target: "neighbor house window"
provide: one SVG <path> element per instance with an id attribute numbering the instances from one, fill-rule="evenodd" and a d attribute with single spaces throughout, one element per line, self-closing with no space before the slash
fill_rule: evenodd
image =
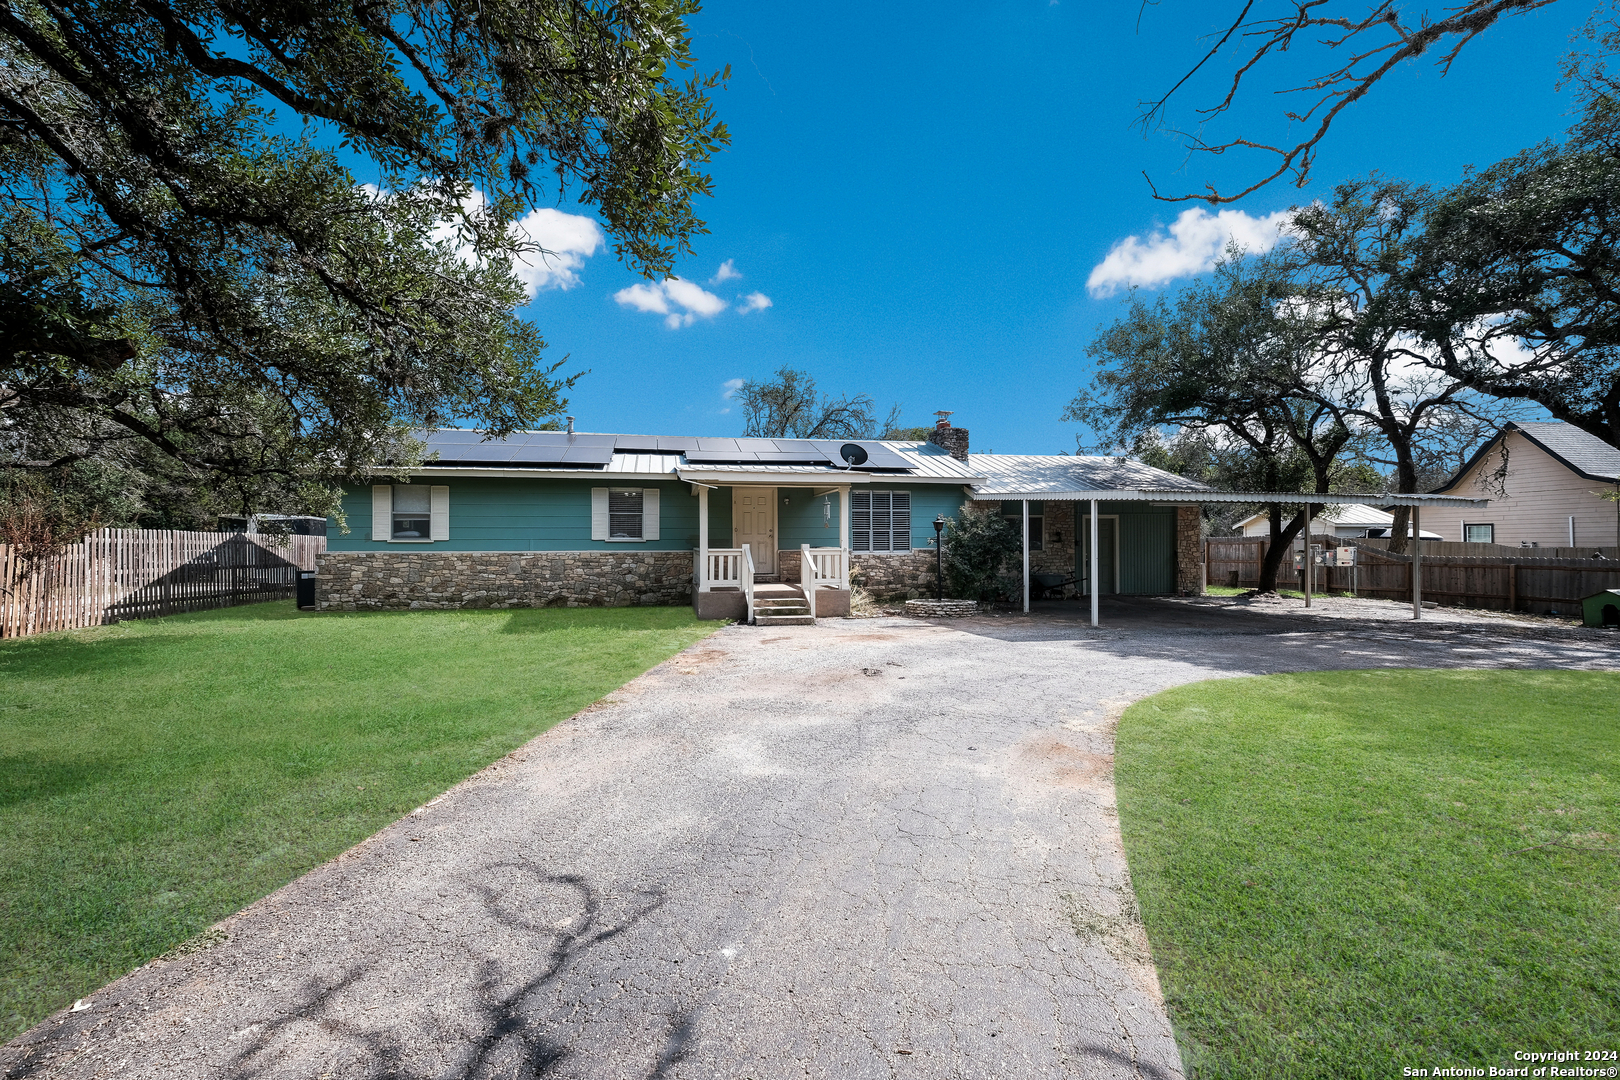
<path id="1" fill-rule="evenodd" d="M 614 489 L 609 491 L 609 538 L 617 540 L 642 539 L 644 530 L 644 498 L 642 489 Z"/>
<path id="2" fill-rule="evenodd" d="M 1041 503 L 1031 502 L 1029 513 L 1029 548 L 1033 551 L 1044 550 L 1044 508 Z M 1002 517 L 1018 532 L 1022 531 L 1023 510 L 1021 501 L 1002 501 Z"/>
<path id="3" fill-rule="evenodd" d="M 430 488 L 425 485 L 394 485 L 392 489 L 392 530 L 391 535 L 393 539 L 429 539 L 431 532 L 431 515 Z"/>
<path id="4" fill-rule="evenodd" d="M 1463 524 L 1463 542 L 1494 544 L 1494 524 Z"/>
<path id="5" fill-rule="evenodd" d="M 851 512 L 852 550 L 859 552 L 911 551 L 911 493 L 907 491 L 856 491 L 851 493 Z"/>

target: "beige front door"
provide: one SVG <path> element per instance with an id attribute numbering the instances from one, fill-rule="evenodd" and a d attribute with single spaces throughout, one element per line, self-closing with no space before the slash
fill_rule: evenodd
<path id="1" fill-rule="evenodd" d="M 733 548 L 749 544 L 756 574 L 774 574 L 776 570 L 776 488 L 733 488 L 733 519 L 734 531 Z"/>

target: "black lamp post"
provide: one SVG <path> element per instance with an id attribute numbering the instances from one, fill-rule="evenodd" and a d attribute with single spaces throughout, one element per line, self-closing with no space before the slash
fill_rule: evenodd
<path id="1" fill-rule="evenodd" d="M 936 535 L 935 539 L 936 553 L 936 599 L 943 600 L 942 557 L 942 533 L 945 523 L 942 513 L 936 517 L 933 523 Z"/>

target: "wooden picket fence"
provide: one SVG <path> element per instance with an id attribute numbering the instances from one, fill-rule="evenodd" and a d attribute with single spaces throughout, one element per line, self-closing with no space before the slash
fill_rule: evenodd
<path id="1" fill-rule="evenodd" d="M 1485 556 L 1440 554 L 1433 550 L 1443 544 L 1425 540 L 1421 556 L 1423 598 L 1444 605 L 1548 613 L 1575 614 L 1581 599 L 1607 589 L 1620 588 L 1620 559 L 1523 557 L 1526 550 L 1540 554 L 1549 549 L 1504 549 L 1515 554 Z M 1386 541 L 1344 540 L 1343 545 L 1357 548 L 1356 567 L 1316 567 L 1315 589 L 1325 592 L 1353 592 L 1357 595 L 1409 600 L 1412 592 L 1412 556 L 1391 554 L 1385 548 Z M 1213 538 L 1206 541 L 1206 583 L 1250 587 L 1258 585 L 1260 568 L 1269 540 L 1263 537 Z M 1287 558 L 1279 575 L 1279 584 L 1300 588 L 1300 573 Z"/>
<path id="2" fill-rule="evenodd" d="M 289 597 L 295 593 L 298 570 L 315 570 L 317 555 L 325 550 L 326 537 L 296 535 L 278 538 L 240 533 L 103 529 L 32 567 L 6 545 L 0 545 L 0 638 L 22 637 L 41 633 Z"/>

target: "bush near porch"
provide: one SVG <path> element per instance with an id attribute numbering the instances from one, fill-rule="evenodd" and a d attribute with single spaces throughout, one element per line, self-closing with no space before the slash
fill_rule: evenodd
<path id="1" fill-rule="evenodd" d="M 1120 819 L 1132 878 L 1190 1078 L 1401 1076 L 1401 1068 L 1512 1066 L 1514 1050 L 1614 1050 L 1620 1040 L 1620 770 L 1620 675 L 1584 672 L 1384 670 L 1221 680 L 1167 690 L 1128 709 L 1119 724 L 1116 769 Z"/>
<path id="2" fill-rule="evenodd" d="M 713 630 L 685 608 L 404 612 L 314 615 L 296 612 L 289 601 L 70 632 L 0 644 L 0 899 L 0 1039 L 13 1035 L 335 855 Z"/>

